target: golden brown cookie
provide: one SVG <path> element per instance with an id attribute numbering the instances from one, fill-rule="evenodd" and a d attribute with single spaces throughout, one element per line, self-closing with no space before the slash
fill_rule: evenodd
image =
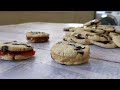
<path id="1" fill-rule="evenodd" d="M 109 36 L 111 37 L 113 42 L 119 47 L 120 47 L 120 34 L 116 33 L 110 32 Z"/>
<path id="2" fill-rule="evenodd" d="M 97 27 L 100 23 L 100 20 L 96 19 L 92 20 L 83 24 L 83 26 L 92 27 L 90 26 L 94 27 L 93 26 Z"/>
<path id="3" fill-rule="evenodd" d="M 9 60 L 19 60 L 26 59 L 30 58 L 34 56 L 35 52 L 33 49 L 32 45 L 24 43 L 20 43 L 15 41 L 11 42 L 4 42 L 0 43 L 0 59 Z"/>
<path id="4" fill-rule="evenodd" d="M 59 42 L 54 45 L 53 46 L 51 49 L 51 58 L 58 63 L 68 65 L 80 64 L 85 63 L 89 61 L 90 54 L 90 50 L 89 46 L 87 46 L 79 44 L 72 43 L 66 42 L 67 43 L 63 42 Z"/>
<path id="5" fill-rule="evenodd" d="M 118 46 L 112 41 L 91 41 L 92 44 L 105 48 L 110 48 L 108 49 L 112 48 L 116 48 Z"/>
<path id="6" fill-rule="evenodd" d="M 44 32 L 27 32 L 26 35 L 26 39 L 30 42 L 35 42 L 33 43 L 38 42 L 36 43 L 41 42 L 47 42 L 49 39 L 49 34 Z"/>

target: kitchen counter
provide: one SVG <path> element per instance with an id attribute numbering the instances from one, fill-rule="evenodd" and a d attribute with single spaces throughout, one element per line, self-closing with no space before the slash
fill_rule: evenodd
<path id="1" fill-rule="evenodd" d="M 15 61 L 8 61 L 0 60 L 0 79 L 120 79 L 120 48 L 112 49 L 107 49 L 99 47 L 94 45 L 90 45 L 91 49 L 90 52 L 90 56 L 89 63 L 87 63 L 80 65 L 74 65 L 68 66 L 59 64 L 53 61 L 50 55 L 50 50 L 53 45 L 57 42 L 61 40 L 62 40 L 63 37 L 65 32 L 63 30 L 64 27 L 76 26 L 75 27 L 82 25 L 80 24 L 76 23 L 52 23 L 36 22 L 32 22 L 30 23 L 25 23 L 13 25 L 8 25 L 0 26 L 0 40 L 3 41 L 12 41 L 27 42 L 25 34 L 29 31 L 39 31 L 46 32 L 50 34 L 50 37 L 49 42 L 41 43 L 30 43 L 33 45 L 36 52 L 35 57 L 32 58 L 27 60 Z"/>

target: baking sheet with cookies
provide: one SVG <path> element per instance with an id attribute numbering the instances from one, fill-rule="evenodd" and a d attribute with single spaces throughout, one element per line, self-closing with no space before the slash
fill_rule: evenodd
<path id="1" fill-rule="evenodd" d="M 50 54 L 50 50 L 53 45 L 59 41 L 63 40 L 64 34 L 65 36 L 65 31 L 63 31 L 64 28 L 69 27 L 75 27 L 82 26 L 82 24 L 68 23 L 48 23 L 37 22 L 33 23 L 25 23 L 21 24 L 11 25 L 0 26 L 0 39 L 3 41 L 13 41 L 26 42 L 32 44 L 34 47 L 36 52 L 35 57 L 27 60 L 21 61 L 16 61 L 18 62 L 12 61 L 8 61 L 0 60 L 0 78 L 39 78 L 43 79 L 43 78 L 47 79 L 51 78 L 52 79 L 60 78 L 61 79 L 70 79 L 68 78 L 75 79 L 82 79 L 103 78 L 120 78 L 120 54 L 119 56 L 120 49 L 118 48 L 114 48 L 110 49 L 104 48 L 94 45 L 89 45 L 90 47 L 90 58 L 88 63 L 80 65 L 76 65 L 68 66 L 59 64 L 53 61 Z M 25 34 L 30 31 L 42 31 L 50 34 L 50 37 L 48 42 L 40 43 L 33 43 L 27 42 Z M 118 28 L 119 30 L 119 27 L 115 27 Z"/>

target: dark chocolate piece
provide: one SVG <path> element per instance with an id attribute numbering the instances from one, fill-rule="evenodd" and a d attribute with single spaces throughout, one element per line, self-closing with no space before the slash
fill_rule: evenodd
<path id="1" fill-rule="evenodd" d="M 5 44 L 10 44 L 12 42 L 4 42 L 6 43 L 2 43 Z"/>
<path id="2" fill-rule="evenodd" d="M 16 43 L 11 44 L 14 45 L 23 45 L 27 47 L 32 47 L 26 44 Z"/>
<path id="3" fill-rule="evenodd" d="M 81 46 L 77 46 L 75 50 L 79 50 L 83 48 Z"/>
<path id="4" fill-rule="evenodd" d="M 83 37 L 81 37 L 81 34 L 77 34 L 74 36 L 78 39 L 86 39 Z"/>
<path id="5" fill-rule="evenodd" d="M 68 41 L 64 38 L 63 39 L 64 41 Z"/>
<path id="6" fill-rule="evenodd" d="M 8 51 L 8 46 L 2 46 L 1 50 L 3 53 L 7 53 Z"/>
<path id="7" fill-rule="evenodd" d="M 107 44 L 111 41 L 96 41 L 98 42 L 106 44 Z"/>
<path id="8" fill-rule="evenodd" d="M 64 29 L 64 31 L 69 31 L 69 29 Z"/>
<path id="9" fill-rule="evenodd" d="M 84 53 L 85 52 L 78 51 L 77 53 L 81 54 L 82 56 Z"/>
<path id="10" fill-rule="evenodd" d="M 107 39 L 108 41 L 108 39 L 105 35 L 101 34 L 95 34 L 101 37 L 103 37 Z"/>
<path id="11" fill-rule="evenodd" d="M 94 30 L 90 30 L 90 32 L 96 32 Z"/>

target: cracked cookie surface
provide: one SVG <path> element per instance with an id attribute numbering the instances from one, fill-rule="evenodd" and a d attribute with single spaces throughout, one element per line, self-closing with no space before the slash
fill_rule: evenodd
<path id="1" fill-rule="evenodd" d="M 88 62 L 89 58 L 90 50 L 89 46 L 78 44 L 66 42 L 61 42 L 63 41 L 56 43 L 51 49 L 51 55 L 52 59 L 61 64 L 71 65 L 74 64 L 80 64 Z"/>

